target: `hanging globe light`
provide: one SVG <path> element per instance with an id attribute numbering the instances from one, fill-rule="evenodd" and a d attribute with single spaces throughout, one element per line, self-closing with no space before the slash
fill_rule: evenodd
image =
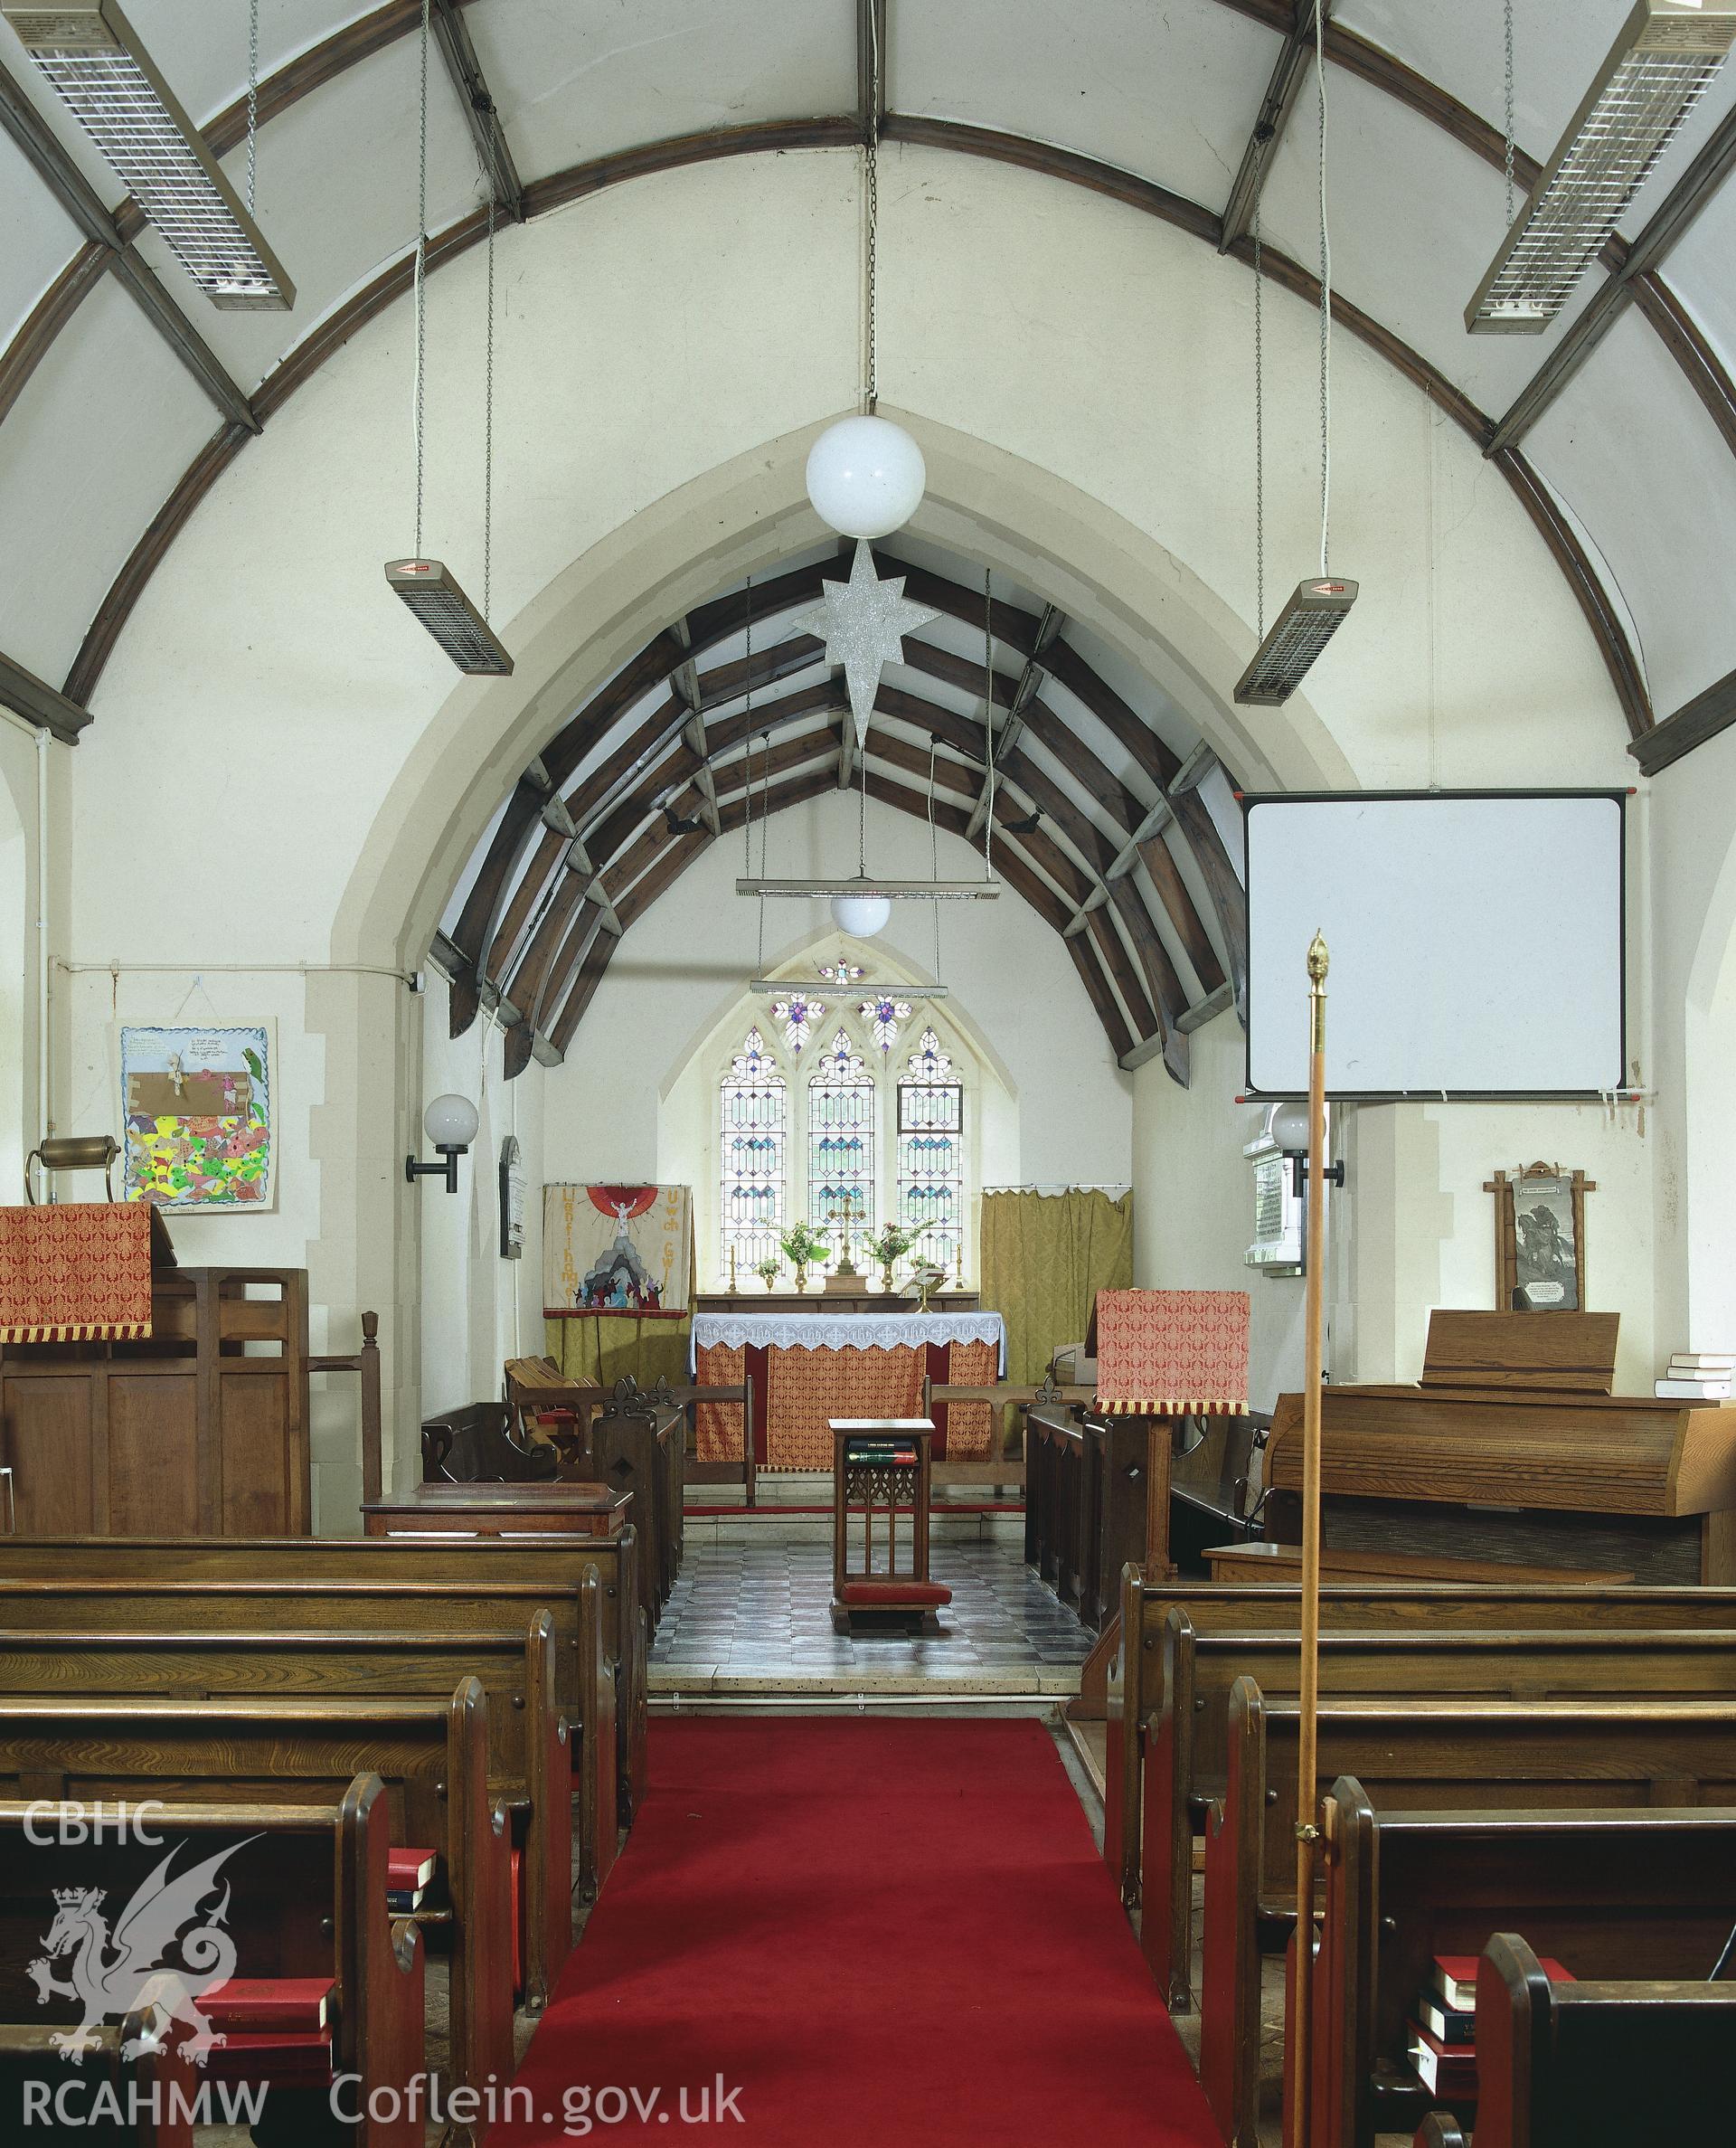
<path id="1" fill-rule="evenodd" d="M 882 538 L 907 522 L 921 501 L 926 484 L 926 466 L 919 444 L 901 425 L 877 416 L 855 416 L 835 421 L 815 440 L 806 465 L 806 486 L 811 502 L 824 522 L 843 535 L 861 539 Z"/>
<path id="2" fill-rule="evenodd" d="M 892 906 L 889 898 L 875 893 L 837 894 L 831 897 L 829 907 L 834 923 L 842 932 L 855 938 L 872 937 L 883 928 L 890 920 Z M 871 885 L 863 882 L 864 889 Z"/>

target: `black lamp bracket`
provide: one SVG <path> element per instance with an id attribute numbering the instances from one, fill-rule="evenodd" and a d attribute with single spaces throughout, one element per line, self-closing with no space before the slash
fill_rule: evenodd
<path id="1" fill-rule="evenodd" d="M 431 1177 L 444 1179 L 447 1192 L 456 1194 L 458 1188 L 458 1159 L 467 1152 L 465 1148 L 436 1143 L 437 1150 L 443 1161 L 437 1163 L 419 1163 L 413 1153 L 407 1155 L 405 1173 L 407 1182 L 413 1185 L 420 1178 Z"/>
<path id="2" fill-rule="evenodd" d="M 1297 1198 L 1301 1198 L 1309 1178 L 1308 1160 L 1306 1151 L 1288 1152 L 1288 1159 L 1290 1165 L 1292 1192 Z M 1330 1185 L 1342 1189 L 1345 1183 L 1345 1164 L 1342 1159 L 1323 1169 L 1322 1177 Z"/>

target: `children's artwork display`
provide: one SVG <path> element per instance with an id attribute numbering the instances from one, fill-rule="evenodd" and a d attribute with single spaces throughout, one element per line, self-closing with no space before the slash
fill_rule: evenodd
<path id="1" fill-rule="evenodd" d="M 547 1316 L 684 1317 L 689 1309 L 692 1265 L 691 1190 L 684 1187 L 551 1184 L 544 1188 L 544 1311 Z"/>
<path id="2" fill-rule="evenodd" d="M 124 1199 L 150 1203 L 171 1214 L 268 1208 L 272 1199 L 274 1159 L 269 1030 L 268 1025 L 149 1027 L 123 1027 L 119 1036 L 125 1146 Z"/>

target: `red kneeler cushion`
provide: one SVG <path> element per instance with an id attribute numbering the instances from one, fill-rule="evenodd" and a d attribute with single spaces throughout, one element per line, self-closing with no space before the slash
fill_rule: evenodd
<path id="1" fill-rule="evenodd" d="M 893 1579 L 854 1579 L 844 1582 L 838 1600 L 849 1607 L 897 1609 L 905 1608 L 927 1610 L 951 1604 L 951 1590 L 940 1584 Z"/>

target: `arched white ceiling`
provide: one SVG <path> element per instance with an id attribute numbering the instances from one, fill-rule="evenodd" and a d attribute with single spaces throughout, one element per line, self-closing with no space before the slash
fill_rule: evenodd
<path id="1" fill-rule="evenodd" d="M 0 652 L 52 684 L 91 691 L 108 644 L 78 659 L 94 619 L 117 626 L 176 517 L 152 527 L 225 418 L 13 141 L 0 137 L 0 190 L 8 239 L 0 260 Z M 1736 194 L 1726 181 L 1659 271 L 1664 291 L 1642 293 L 1522 443 L 1563 528 L 1580 533 L 1604 610 L 1624 623 L 1659 719 L 1736 667 L 1736 630 L 1722 591 L 1736 525 L 1736 431 L 1727 378 L 1736 361 Z M 1599 267 L 1547 337 L 1467 337 L 1461 308 L 1501 235 L 1502 0 L 1336 0 L 1330 27 L 1335 281 L 1343 297 L 1489 418 L 1498 419 L 1611 273 Z M 1210 234 L 1226 202 L 1292 10 L 1278 0 L 886 0 L 882 83 L 888 122 L 963 124 L 1077 154 L 1175 196 L 1162 211 Z M 345 308 L 403 255 L 414 239 L 418 0 L 358 12 L 336 0 L 263 0 L 258 213 L 299 293 L 290 314 L 218 314 L 193 289 L 10 35 L 0 31 L 0 61 L 70 165 L 264 421 Z M 859 42 L 866 0 L 471 0 L 460 11 L 534 211 L 556 200 L 553 175 L 692 136 L 811 121 L 806 139 L 848 141 L 860 110 Z M 1628 0 L 1517 0 L 1517 110 L 1521 158 L 1545 156 L 1628 9 Z M 176 0 L 131 0 L 129 15 L 163 71 L 241 177 L 246 14 Z M 1269 172 L 1267 238 L 1305 267 L 1316 260 L 1314 91 L 1305 85 Z M 484 194 L 466 114 L 437 59 L 429 143 L 429 226 L 438 232 L 474 213 Z M 1633 205 L 1625 237 L 1636 236 L 1736 106 L 1736 62 L 1727 69 Z M 1201 351 L 1201 364 L 1244 364 L 1246 354 Z M 1689 359 L 1659 331 L 1672 311 Z"/>

